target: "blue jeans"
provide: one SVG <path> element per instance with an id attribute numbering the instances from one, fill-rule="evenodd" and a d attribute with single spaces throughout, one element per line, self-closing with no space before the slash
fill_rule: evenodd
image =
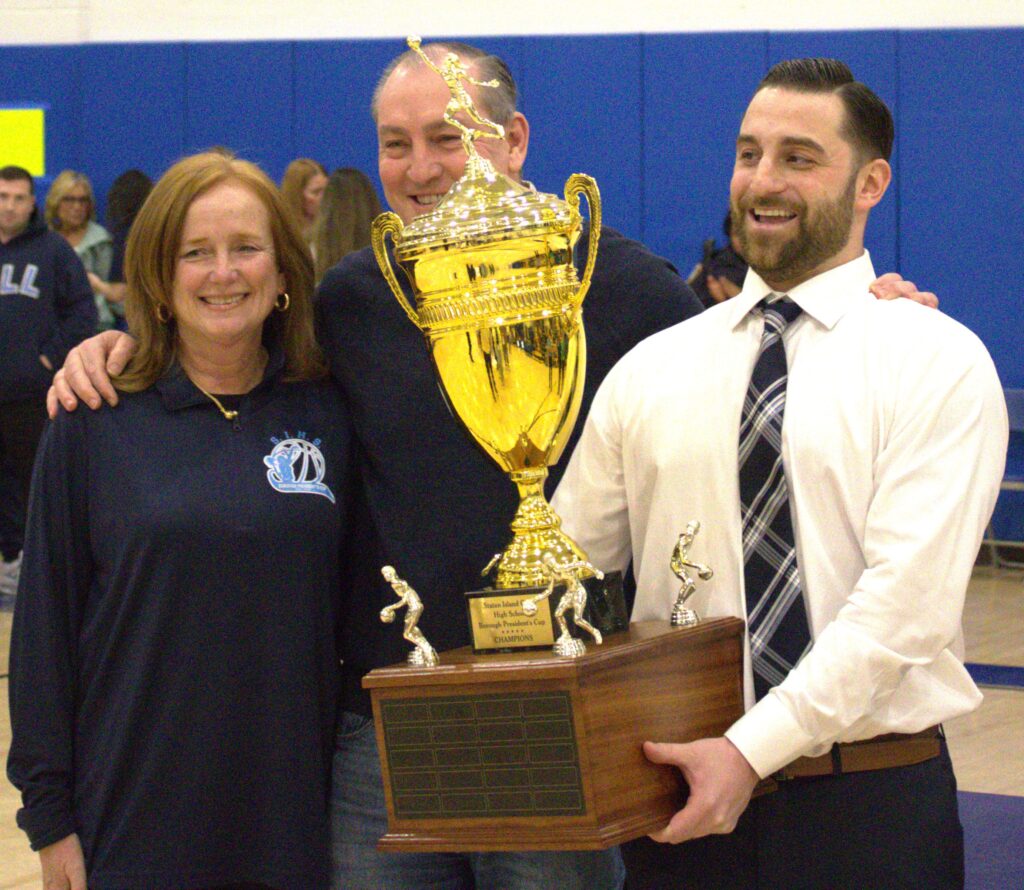
<path id="1" fill-rule="evenodd" d="M 387 816 L 380 762 L 372 719 L 344 711 L 340 716 L 333 765 L 331 813 L 332 847 L 332 890 L 477 890 L 620 890 L 624 881 L 624 870 L 618 848 L 604 851 L 455 853 L 380 853 L 375 844 L 387 832 Z"/>

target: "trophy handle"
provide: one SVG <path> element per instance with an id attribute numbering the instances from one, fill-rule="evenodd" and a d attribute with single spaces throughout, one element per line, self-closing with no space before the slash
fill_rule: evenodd
<path id="1" fill-rule="evenodd" d="M 387 212 L 377 216 L 373 221 L 371 229 L 371 245 L 381 271 L 396 298 L 409 318 L 417 328 L 421 329 L 417 313 L 409 303 L 398 281 L 391 264 L 386 248 L 385 242 L 386 236 L 390 233 L 393 238 L 401 233 L 404 227 L 400 217 L 392 212 Z"/>
<path id="2" fill-rule="evenodd" d="M 580 288 L 575 297 L 576 305 L 581 304 L 589 289 L 596 256 L 601 227 L 601 202 L 599 190 L 596 181 L 588 175 L 576 173 L 570 176 L 566 183 L 565 190 L 566 201 L 574 211 L 579 212 L 579 195 L 585 193 L 590 211 L 590 224 L 587 259 L 582 278 Z"/>

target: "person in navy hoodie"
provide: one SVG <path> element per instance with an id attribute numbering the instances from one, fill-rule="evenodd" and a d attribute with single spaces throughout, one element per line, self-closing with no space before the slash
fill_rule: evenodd
<path id="1" fill-rule="evenodd" d="M 96 331 L 96 307 L 89 305 L 92 293 L 82 263 L 65 240 L 48 229 L 36 206 L 32 175 L 22 167 L 6 166 L 0 169 L 0 372 L 0 556 L 0 592 L 15 593 L 28 493 L 36 446 L 46 418 L 43 396 L 50 384 L 54 368 L 60 367 L 69 349 Z"/>
<path id="2" fill-rule="evenodd" d="M 128 320 L 140 349 L 115 384 L 123 395 L 117 408 L 60 415 L 47 427 L 40 445 L 11 641 L 10 698 L 13 732 L 7 772 L 24 801 L 16 819 L 40 854 L 45 886 L 72 890 L 134 887 L 304 890 L 326 886 L 329 877 L 328 792 L 337 693 L 335 629 L 350 442 L 347 414 L 313 337 L 313 263 L 272 182 L 254 164 L 207 152 L 180 161 L 154 186 L 129 237 L 126 272 Z"/>

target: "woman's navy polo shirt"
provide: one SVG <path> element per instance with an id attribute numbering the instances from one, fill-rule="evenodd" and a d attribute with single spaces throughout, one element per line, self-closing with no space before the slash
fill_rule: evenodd
<path id="1" fill-rule="evenodd" d="M 330 383 L 283 383 L 280 355 L 273 355 L 264 382 L 240 400 L 238 419 L 229 422 L 179 369 L 142 393 L 124 394 L 117 408 L 61 414 L 46 430 L 38 452 L 11 652 L 12 746 L 7 770 L 25 800 L 17 819 L 36 849 L 78 831 L 85 851 L 90 887 L 197 886 L 253 881 L 288 890 L 327 885 L 329 868 L 327 810 L 337 679 L 335 644 L 340 542 L 346 521 L 351 432 L 342 399 Z"/>

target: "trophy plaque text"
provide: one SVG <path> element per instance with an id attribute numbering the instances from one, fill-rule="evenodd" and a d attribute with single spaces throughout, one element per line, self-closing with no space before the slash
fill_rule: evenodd
<path id="1" fill-rule="evenodd" d="M 506 591 L 490 589 L 466 593 L 473 651 L 478 654 L 508 651 L 519 649 L 529 650 L 550 649 L 555 639 L 553 617 L 549 602 L 533 615 L 525 615 L 522 606 L 523 602 L 530 597 L 540 593 L 543 588 L 518 588 Z"/>
<path id="2" fill-rule="evenodd" d="M 550 600 L 541 601 L 535 616 L 526 615 L 522 607 L 523 602 L 543 592 L 544 587 L 518 587 L 507 590 L 491 588 L 466 593 L 472 648 L 476 654 L 511 651 L 518 649 L 528 650 L 551 649 L 558 631 L 553 614 L 554 605 Z M 602 581 L 592 576 L 581 581 L 589 593 L 584 617 L 605 636 L 626 629 L 628 620 L 620 572 L 609 572 Z"/>

